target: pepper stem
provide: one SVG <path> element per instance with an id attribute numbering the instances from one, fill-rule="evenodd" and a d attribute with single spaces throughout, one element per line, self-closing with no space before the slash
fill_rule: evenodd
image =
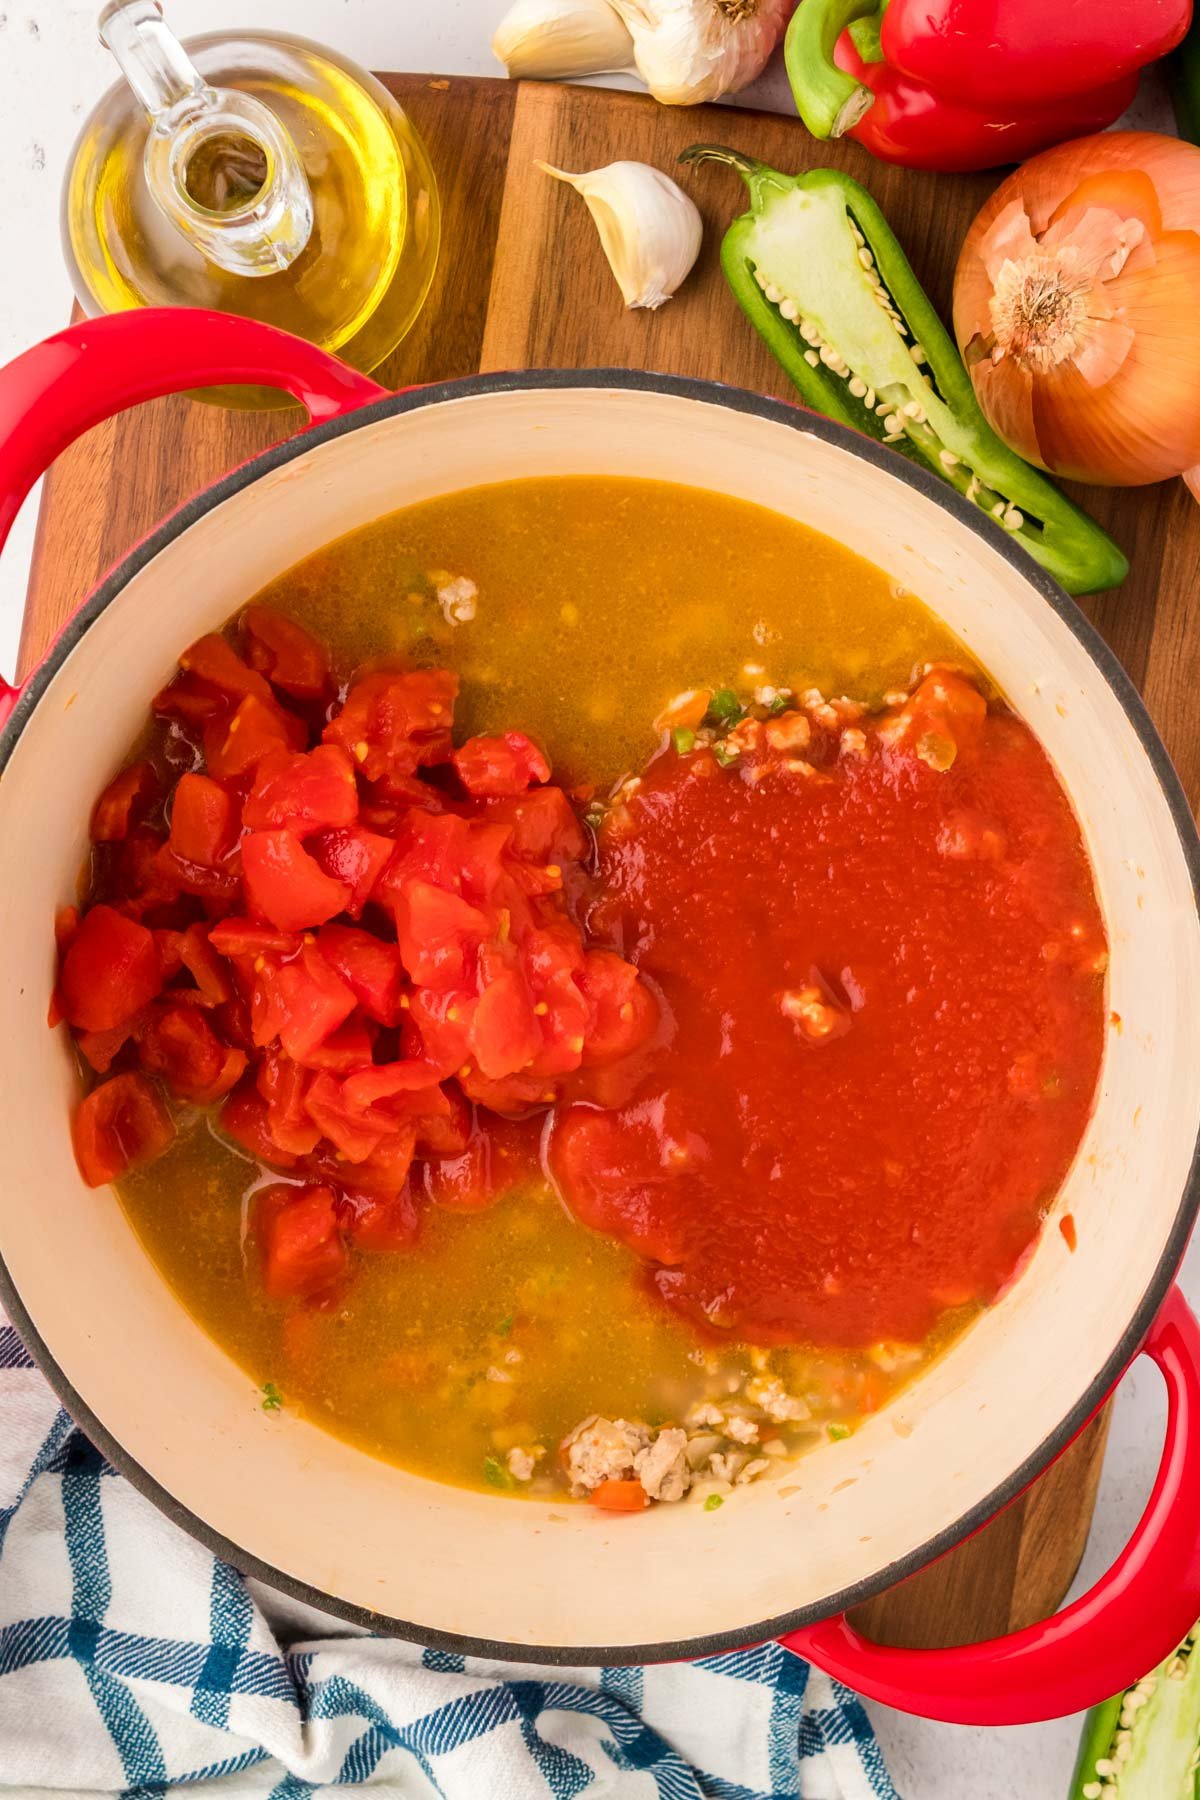
<path id="1" fill-rule="evenodd" d="M 748 180 L 765 166 L 759 161 L 731 148 L 715 144 L 700 143 L 692 145 L 679 154 L 680 163 L 697 164 L 706 161 L 713 161 L 735 168 Z"/>
<path id="2" fill-rule="evenodd" d="M 839 38 L 852 23 L 879 12 L 879 0 L 801 0 L 787 31 L 785 41 L 785 63 L 799 114 L 811 133 L 819 139 L 839 138 L 854 127 L 874 102 L 871 90 L 837 67 L 833 54 Z"/>
<path id="3" fill-rule="evenodd" d="M 750 192 L 752 210 L 757 211 L 764 205 L 768 190 L 785 190 L 793 185 L 793 178 L 783 174 L 764 163 L 731 148 L 714 144 L 696 144 L 679 154 L 679 162 L 695 165 L 709 160 L 730 167 L 741 174 Z"/>

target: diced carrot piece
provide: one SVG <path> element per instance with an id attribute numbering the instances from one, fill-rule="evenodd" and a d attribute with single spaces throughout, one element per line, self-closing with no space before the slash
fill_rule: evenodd
<path id="1" fill-rule="evenodd" d="M 610 1479 L 601 1483 L 589 1496 L 590 1502 L 597 1507 L 607 1511 L 622 1513 L 638 1512 L 649 1506 L 650 1500 L 640 1481 L 633 1479 Z"/>

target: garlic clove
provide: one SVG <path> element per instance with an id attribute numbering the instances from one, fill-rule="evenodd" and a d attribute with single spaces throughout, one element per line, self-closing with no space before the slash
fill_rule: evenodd
<path id="1" fill-rule="evenodd" d="M 495 31 L 491 49 L 513 79 L 564 79 L 631 69 L 633 61 L 633 39 L 608 0 L 516 0 Z"/>
<path id="2" fill-rule="evenodd" d="M 635 66 L 653 95 L 664 104 L 686 105 L 709 101 L 744 87 L 761 73 L 778 42 L 794 7 L 794 0 L 610 0 L 632 36 Z"/>
<path id="3" fill-rule="evenodd" d="M 693 268 L 701 247 L 703 228 L 700 214 L 691 199 L 666 174 L 644 163 L 620 160 L 595 171 L 573 174 L 541 161 L 537 164 L 545 173 L 573 187 L 584 199 L 598 228 L 601 245 L 628 307 L 656 309 L 672 296 Z"/>

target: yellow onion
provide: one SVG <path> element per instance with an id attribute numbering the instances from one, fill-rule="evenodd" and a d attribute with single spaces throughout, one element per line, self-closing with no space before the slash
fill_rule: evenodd
<path id="1" fill-rule="evenodd" d="M 1051 148 L 1016 170 L 985 203 L 966 236 L 957 266 L 954 295 L 954 329 L 983 411 L 998 434 L 1022 457 L 1060 476 L 1104 485 L 1138 485 L 1182 474 L 1200 499 L 1200 148 L 1152 132 L 1101 133 Z"/>

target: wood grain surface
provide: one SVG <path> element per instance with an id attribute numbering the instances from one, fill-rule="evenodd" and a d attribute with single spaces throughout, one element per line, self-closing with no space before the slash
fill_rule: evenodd
<path id="1" fill-rule="evenodd" d="M 936 303 L 946 314 L 957 245 L 994 178 L 918 175 L 874 163 L 855 146 L 818 146 L 795 120 L 725 109 L 664 109 L 641 97 L 587 89 L 415 76 L 384 76 L 426 137 L 443 188 L 445 248 L 430 302 L 414 331 L 378 375 L 394 388 L 489 368 L 620 366 L 713 377 L 787 399 L 794 392 L 727 295 L 716 258 L 721 230 L 743 205 L 743 185 L 731 172 L 707 167 L 679 175 L 706 218 L 705 246 L 698 269 L 681 294 L 656 314 L 624 311 L 581 199 L 535 169 L 537 158 L 577 171 L 632 157 L 672 170 L 680 151 L 693 141 L 718 139 L 786 169 L 821 163 L 844 168 L 870 186 Z M 25 671 L 100 575 L 164 514 L 235 464 L 296 429 L 296 412 L 231 413 L 180 398 L 155 403 L 101 425 L 61 458 L 45 484 L 22 646 Z M 920 1645 L 970 1641 L 1019 1626 L 1054 1609 L 1074 1574 L 1086 1540 L 1108 1427 L 1104 1412 L 1040 1481 L 969 1542 L 860 1610 L 858 1617 L 882 1640 Z M 1076 494 L 1128 552 L 1133 571 L 1122 589 L 1084 604 L 1144 693 L 1195 807 L 1200 798 L 1200 512 L 1177 483 L 1128 492 L 1092 490 Z"/>

